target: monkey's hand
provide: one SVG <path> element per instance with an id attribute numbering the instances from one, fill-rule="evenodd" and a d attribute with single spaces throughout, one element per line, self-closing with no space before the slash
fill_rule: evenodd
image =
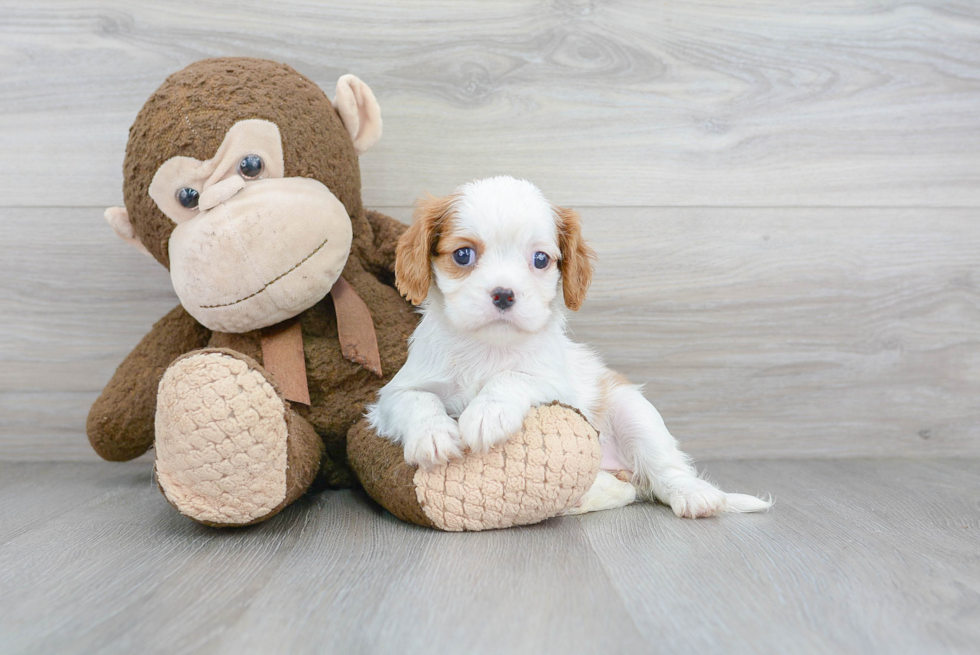
<path id="1" fill-rule="evenodd" d="M 87 432 L 91 445 L 102 458 L 112 461 L 125 461 L 138 457 L 152 446 L 154 439 L 154 423 L 158 385 L 166 368 L 178 357 L 189 351 L 206 346 L 212 333 L 202 326 L 185 311 L 182 306 L 178 306 L 157 322 L 151 330 L 123 361 L 89 412 L 87 423 Z"/>

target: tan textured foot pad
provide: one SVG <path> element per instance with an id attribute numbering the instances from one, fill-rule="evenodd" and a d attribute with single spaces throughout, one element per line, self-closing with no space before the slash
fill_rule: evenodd
<path id="1" fill-rule="evenodd" d="M 476 531 L 536 523 L 556 515 L 577 502 L 590 488 L 598 475 L 601 455 L 597 432 L 575 410 L 555 404 L 533 408 L 527 414 L 521 431 L 483 455 L 470 454 L 430 471 L 418 469 L 414 476 L 418 503 L 435 528 L 450 531 Z"/>
<path id="2" fill-rule="evenodd" d="M 183 514 L 198 521 L 213 525 L 242 525 L 256 521 L 280 506 L 285 499 L 287 484 L 287 427 L 284 402 L 263 374 L 240 359 L 220 352 L 204 352 L 180 358 L 166 370 L 159 387 L 156 418 L 156 472 L 158 481 L 168 500 Z"/>

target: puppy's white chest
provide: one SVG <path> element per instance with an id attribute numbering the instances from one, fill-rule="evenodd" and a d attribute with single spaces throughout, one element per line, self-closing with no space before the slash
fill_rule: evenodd
<path id="1" fill-rule="evenodd" d="M 450 396 L 443 399 L 448 414 L 456 419 L 480 392 L 490 379 L 495 375 L 509 369 L 490 366 L 492 362 L 486 361 L 482 362 L 474 361 L 472 357 L 453 357 L 447 363 L 452 382 Z"/>
<path id="2" fill-rule="evenodd" d="M 551 353 L 551 349 L 541 343 L 521 344 L 526 347 L 502 348 L 472 342 L 468 347 L 446 353 L 445 364 L 450 382 L 448 396 L 442 399 L 450 416 L 458 417 L 489 383 L 502 375 L 516 373 L 523 380 L 549 380 L 549 386 L 554 386 L 554 379 L 563 377 L 555 368 L 564 368 L 564 358 Z M 553 398 L 567 402 L 564 398 Z"/>

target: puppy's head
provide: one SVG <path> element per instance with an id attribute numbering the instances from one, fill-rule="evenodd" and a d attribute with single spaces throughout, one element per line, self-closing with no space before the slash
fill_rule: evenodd
<path id="1" fill-rule="evenodd" d="M 419 304 L 428 297 L 433 282 L 444 301 L 439 305 L 455 330 L 485 337 L 500 337 L 516 332 L 531 333 L 542 329 L 555 314 L 560 283 L 565 306 L 575 311 L 581 306 L 591 280 L 594 251 L 582 240 L 580 219 L 574 211 L 553 206 L 532 183 L 508 177 L 494 177 L 465 184 L 447 197 L 422 199 L 418 204 L 412 224 L 398 243 L 396 266 L 396 284 L 400 292 L 414 304 Z"/>

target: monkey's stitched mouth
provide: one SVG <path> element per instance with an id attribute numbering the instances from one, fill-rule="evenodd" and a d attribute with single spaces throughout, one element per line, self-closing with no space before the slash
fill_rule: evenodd
<path id="1" fill-rule="evenodd" d="M 264 291 L 269 287 L 294 271 L 320 251 L 328 242 L 329 239 L 324 239 L 324 241 L 318 246 L 307 256 L 292 267 L 264 285 L 258 290 L 238 300 L 229 303 L 201 306 L 202 309 L 219 308 L 231 306 L 238 304 L 256 296 Z"/>

